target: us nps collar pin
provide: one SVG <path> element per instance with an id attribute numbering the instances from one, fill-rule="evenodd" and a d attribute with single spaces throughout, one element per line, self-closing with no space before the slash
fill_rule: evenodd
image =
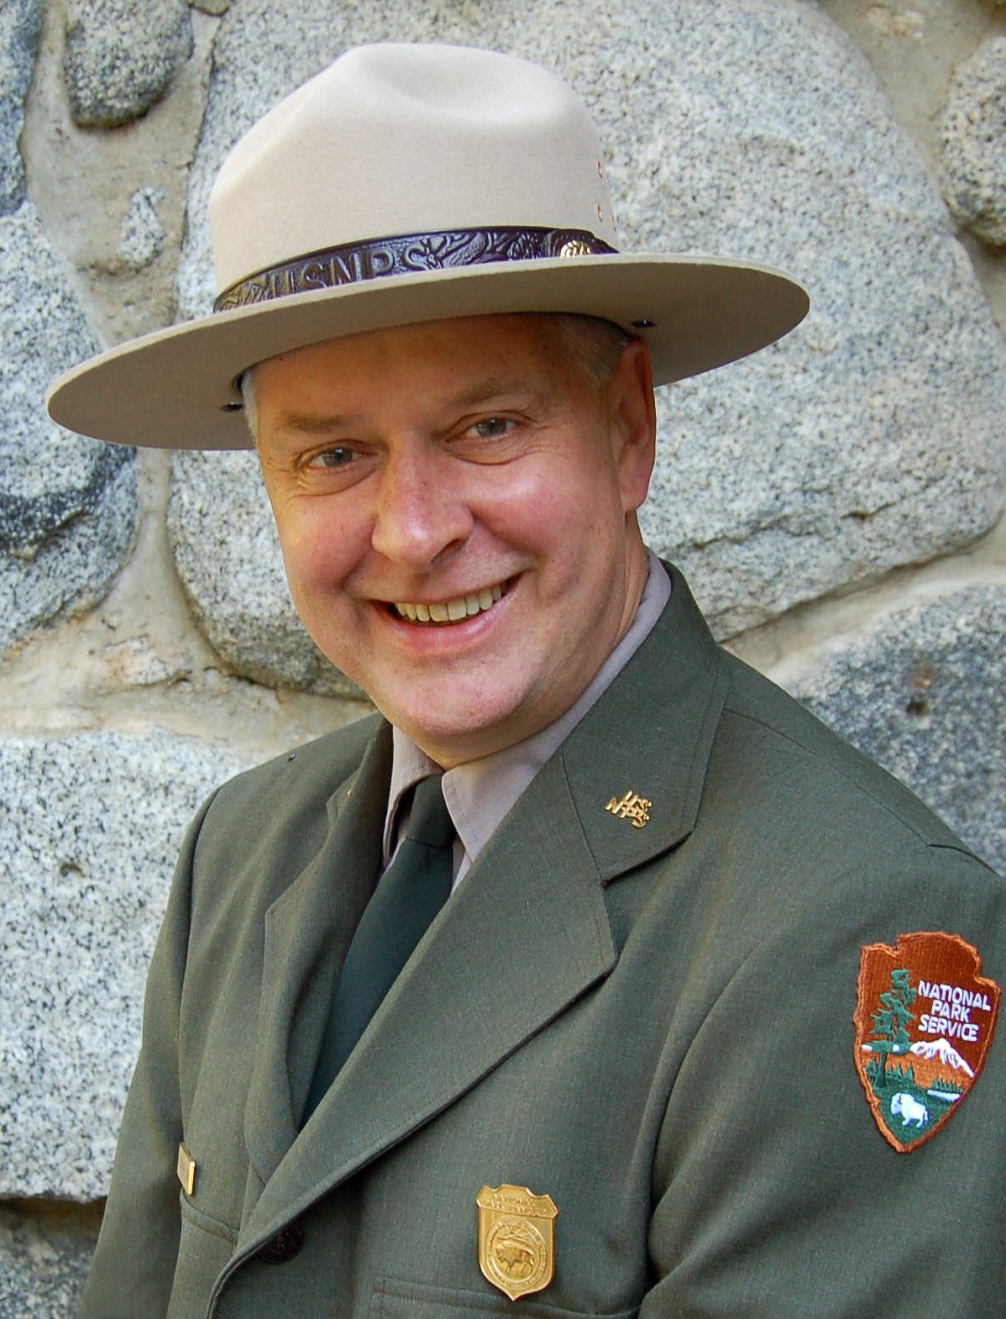
<path id="1" fill-rule="evenodd" d="M 639 829 L 643 828 L 650 818 L 649 813 L 653 802 L 630 789 L 625 792 L 621 799 L 613 797 L 608 801 L 604 809 L 617 818 L 629 820 L 633 827 Z"/>
<path id="2" fill-rule="evenodd" d="M 559 1211 L 549 1195 L 537 1196 L 526 1187 L 504 1184 L 496 1188 L 484 1185 L 477 1198 L 479 1213 L 479 1265 L 485 1278 L 514 1302 L 522 1296 L 543 1290 L 553 1281 L 555 1265 L 554 1223 Z"/>

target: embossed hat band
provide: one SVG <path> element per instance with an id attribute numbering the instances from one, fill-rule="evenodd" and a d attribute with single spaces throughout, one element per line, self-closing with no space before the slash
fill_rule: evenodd
<path id="1" fill-rule="evenodd" d="M 229 287 L 214 301 L 214 312 L 226 311 L 288 296 L 390 276 L 451 269 L 508 261 L 615 254 L 617 250 L 588 231 L 569 229 L 525 228 L 506 226 L 393 236 L 334 247 L 264 270 Z"/>

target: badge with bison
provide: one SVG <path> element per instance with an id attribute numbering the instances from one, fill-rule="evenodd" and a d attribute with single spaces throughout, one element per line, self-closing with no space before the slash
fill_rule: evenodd
<path id="1" fill-rule="evenodd" d="M 542 1290 L 552 1281 L 555 1266 L 554 1221 L 558 1214 L 556 1206 L 549 1195 L 537 1196 L 526 1187 L 505 1184 L 495 1188 L 484 1185 L 477 1198 L 479 1213 L 479 1261 L 482 1274 L 513 1301 L 524 1295 Z"/>
<path id="2" fill-rule="evenodd" d="M 917 1148 L 944 1126 L 977 1079 L 983 1067 L 995 1030 L 1001 991 L 996 982 L 981 976 L 982 962 L 977 950 L 958 936 L 940 932 L 900 934 L 895 947 L 884 944 L 867 945 L 862 951 L 857 1000 L 855 1056 L 856 1067 L 881 1134 L 901 1154 Z"/>

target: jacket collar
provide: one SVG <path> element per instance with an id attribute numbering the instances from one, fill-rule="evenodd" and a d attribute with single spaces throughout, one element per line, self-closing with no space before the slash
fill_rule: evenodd
<path id="1" fill-rule="evenodd" d="M 723 653 L 715 643 L 680 572 L 665 563 L 672 580 L 672 597 L 655 627 L 598 704 L 576 728 L 558 751 L 587 845 L 604 883 L 680 843 L 693 829 L 701 802 L 707 764 L 730 681 Z M 634 828 L 631 814 L 608 811 L 608 803 L 626 796 L 645 799 L 647 820 Z"/>

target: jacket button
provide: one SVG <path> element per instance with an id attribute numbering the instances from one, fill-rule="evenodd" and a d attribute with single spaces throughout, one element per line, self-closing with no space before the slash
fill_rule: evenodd
<path id="1" fill-rule="evenodd" d="M 290 1261 L 298 1255 L 304 1245 L 305 1233 L 299 1221 L 295 1220 L 279 1229 L 257 1252 L 258 1258 L 268 1264 L 280 1264 Z"/>

